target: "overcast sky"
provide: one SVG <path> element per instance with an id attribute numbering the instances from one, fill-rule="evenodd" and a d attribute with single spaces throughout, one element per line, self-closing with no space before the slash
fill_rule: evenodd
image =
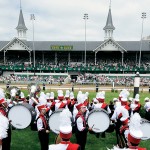
<path id="1" fill-rule="evenodd" d="M 85 35 L 85 22 L 83 18 L 84 13 L 88 13 L 89 18 L 87 21 L 87 37 L 86 35 L 88 41 L 100 41 L 104 40 L 104 32 L 103 28 L 106 24 L 110 0 L 22 0 L 22 9 L 26 26 L 28 28 L 27 35 L 27 40 L 32 40 L 32 23 L 30 19 L 30 14 L 34 14 L 36 19 L 34 23 L 35 29 L 35 40 L 44 41 L 84 41 Z M 143 36 L 147 36 L 150 35 L 150 0 L 112 0 L 111 4 L 111 8 L 113 23 L 116 29 L 114 31 L 114 39 L 117 41 L 123 41 L 140 40 L 141 36 L 142 24 L 141 13 L 146 11 L 147 17 L 144 21 L 143 32 Z M 10 40 L 17 36 L 17 32 L 15 28 L 17 27 L 19 15 L 20 7 L 20 0 L 0 0 L 0 41 Z"/>

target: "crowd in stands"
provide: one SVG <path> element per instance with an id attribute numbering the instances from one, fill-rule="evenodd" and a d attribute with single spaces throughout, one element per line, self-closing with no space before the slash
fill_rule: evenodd
<path id="1" fill-rule="evenodd" d="M 63 82 L 64 82 L 65 77 L 61 76 L 57 77 L 53 76 L 55 77 L 51 76 L 33 76 L 35 75 L 28 76 L 22 75 L 24 76 L 18 75 L 9 75 L 7 76 L 0 76 L 0 82 L 6 83 L 9 82 L 14 82 L 12 81 L 16 82 L 21 81 L 27 82 L 25 81 L 34 82 L 46 82 L 48 84 L 52 84 L 58 82 L 56 83 L 60 82 L 62 83 Z"/>
<path id="2" fill-rule="evenodd" d="M 72 80 L 75 84 L 81 84 L 79 85 L 86 84 L 93 84 L 108 85 L 112 85 L 114 81 L 115 86 L 116 85 L 122 85 L 129 86 L 133 86 L 134 82 L 134 76 L 111 76 L 107 75 L 93 74 L 86 73 L 84 74 L 78 74 L 77 79 L 71 80 L 71 79 L 66 83 L 71 83 Z M 39 76 L 29 75 L 31 76 L 23 75 L 15 75 L 11 74 L 13 75 L 4 76 L 0 76 L 0 82 L 7 83 L 8 81 L 12 82 L 12 81 L 16 82 L 21 81 L 27 82 L 25 81 L 34 82 L 45 82 L 47 84 L 51 84 L 60 83 L 60 84 L 64 83 L 64 82 L 67 77 L 68 76 L 47 76 L 49 75 L 45 76 L 43 75 Z M 141 77 L 140 80 L 141 86 L 149 86 L 150 84 L 150 77 Z"/>
<path id="3" fill-rule="evenodd" d="M 93 83 L 97 84 L 96 83 L 102 84 L 100 85 L 112 85 L 114 81 L 115 86 L 116 85 L 122 85 L 129 86 L 133 86 L 134 82 L 134 75 L 133 77 L 129 76 L 111 76 L 105 75 L 85 74 L 79 74 L 77 78 L 77 81 L 75 81 L 79 84 Z M 144 86 L 150 85 L 150 77 L 141 77 L 140 80 L 141 85 Z"/>
<path id="4" fill-rule="evenodd" d="M 123 66 L 121 58 L 107 58 L 103 57 L 105 58 L 97 59 L 96 65 L 95 63 L 93 59 L 94 58 L 87 58 L 87 60 L 86 67 L 83 60 L 82 59 L 78 59 L 77 61 L 74 59 L 70 59 L 70 62 L 62 58 L 59 61 L 55 62 L 53 57 L 53 60 L 45 58 L 43 62 L 42 60 L 37 58 L 35 64 L 35 68 L 33 67 L 33 63 L 26 63 L 24 62 L 29 62 L 28 59 L 22 59 L 17 61 L 9 60 L 5 65 L 1 63 L 0 65 L 0 69 L 1 68 L 5 70 L 13 70 L 11 71 L 20 70 L 27 70 L 31 71 L 35 69 L 35 70 L 44 71 L 57 71 L 61 72 L 62 71 L 66 72 L 71 71 L 75 71 L 98 72 L 98 71 L 111 73 L 111 72 L 115 71 L 122 72 L 128 72 L 143 71 L 147 72 L 150 71 L 150 62 L 146 57 L 141 61 L 140 70 L 139 67 L 139 62 L 132 58 L 130 58 L 124 59 Z"/>

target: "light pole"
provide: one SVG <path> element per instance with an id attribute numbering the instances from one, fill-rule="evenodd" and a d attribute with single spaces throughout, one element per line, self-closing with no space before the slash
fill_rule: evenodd
<path id="1" fill-rule="evenodd" d="M 142 42 L 143 30 L 143 26 L 144 20 L 146 17 L 146 13 L 144 12 L 142 12 L 142 18 L 141 16 L 142 20 L 142 28 L 141 35 L 140 48 L 139 61 L 139 68 L 140 70 L 141 62 L 141 56 Z"/>
<path id="2" fill-rule="evenodd" d="M 33 60 L 34 70 L 35 68 L 35 51 L 34 38 L 34 22 L 35 18 L 34 14 L 30 14 L 32 15 L 30 17 L 32 18 L 30 18 L 32 22 L 33 32 L 33 42 L 32 40 L 33 44 Z"/>
<path id="3" fill-rule="evenodd" d="M 88 14 L 85 13 L 83 18 L 85 21 L 85 61 L 84 59 L 85 66 L 86 68 L 86 22 L 88 18 Z"/>

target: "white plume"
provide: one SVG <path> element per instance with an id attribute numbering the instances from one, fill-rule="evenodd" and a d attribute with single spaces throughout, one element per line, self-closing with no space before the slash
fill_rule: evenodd
<path id="1" fill-rule="evenodd" d="M 133 113 L 135 114 L 131 117 L 129 127 L 130 130 L 139 130 L 141 126 L 141 115 L 140 117 L 139 113 Z"/>
<path id="2" fill-rule="evenodd" d="M 83 103 L 85 99 L 84 98 L 84 94 L 78 94 L 77 97 L 78 104 Z"/>
<path id="3" fill-rule="evenodd" d="M 0 99 L 6 98 L 5 97 L 4 90 L 0 88 Z"/>
<path id="4" fill-rule="evenodd" d="M 60 125 L 63 126 L 67 126 L 71 125 L 71 121 L 72 115 L 70 111 L 68 110 L 70 109 L 63 109 L 63 110 L 60 114 Z"/>
<path id="5" fill-rule="evenodd" d="M 135 97 L 135 99 L 139 99 L 140 95 L 138 94 L 136 94 Z"/>

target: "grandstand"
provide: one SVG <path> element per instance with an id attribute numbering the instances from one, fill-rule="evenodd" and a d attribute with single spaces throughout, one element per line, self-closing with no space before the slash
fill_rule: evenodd
<path id="1" fill-rule="evenodd" d="M 14 80 L 13 78 L 20 80 L 31 80 L 37 79 L 41 81 L 49 81 L 53 80 L 53 84 L 54 83 L 61 79 L 57 78 L 63 78 L 63 80 L 77 79 L 77 76 L 89 74 L 93 74 L 93 76 L 102 76 L 99 74 L 108 74 L 109 78 L 111 74 L 125 74 L 134 74 L 138 71 L 141 74 L 146 74 L 146 80 L 149 79 L 150 67 L 150 41 L 146 39 L 142 39 L 142 49 L 141 64 L 139 67 L 139 61 L 140 45 L 141 41 L 115 41 L 113 37 L 113 32 L 115 28 L 112 21 L 111 8 L 109 10 L 106 25 L 104 29 L 105 34 L 104 41 L 86 41 L 86 65 L 85 62 L 85 41 L 34 41 L 35 59 L 35 67 L 33 64 L 33 41 L 27 41 L 26 34 L 27 28 L 25 25 L 22 10 L 20 7 L 20 12 L 18 24 L 17 28 L 18 36 L 9 41 L 0 41 L 0 75 L 10 78 Z"/>

